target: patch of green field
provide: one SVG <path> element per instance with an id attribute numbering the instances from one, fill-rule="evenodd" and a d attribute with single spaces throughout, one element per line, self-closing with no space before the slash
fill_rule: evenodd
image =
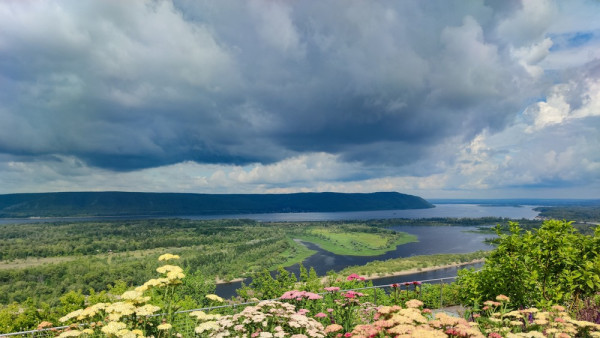
<path id="1" fill-rule="evenodd" d="M 298 241 L 287 238 L 290 243 L 291 248 L 283 252 L 278 256 L 287 259 L 280 264 L 276 264 L 269 268 L 269 270 L 273 270 L 281 266 L 286 267 L 303 262 L 304 260 L 313 255 L 316 251 L 309 249 L 304 245 Z"/>
<path id="2" fill-rule="evenodd" d="M 346 227 L 317 227 L 296 236 L 296 238 L 319 245 L 323 249 L 339 255 L 368 256 L 379 255 L 395 249 L 399 245 L 417 241 L 417 237 L 410 234 L 398 232 L 365 232 Z"/>

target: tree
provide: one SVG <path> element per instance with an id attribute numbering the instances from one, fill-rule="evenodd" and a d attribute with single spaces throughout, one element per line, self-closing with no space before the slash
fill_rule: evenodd
<path id="1" fill-rule="evenodd" d="M 536 230 L 523 232 L 517 222 L 509 222 L 510 234 L 502 234 L 498 225 L 496 230 L 499 237 L 498 246 L 488 257 L 482 270 L 478 272 L 470 270 L 460 272 L 458 282 L 462 287 L 463 301 L 471 303 L 491 299 L 500 294 L 510 296 L 512 305 L 529 306 L 535 305 L 543 307 L 553 304 L 564 304 L 571 305 L 581 298 L 590 296 L 600 289 L 600 227 L 596 229 L 594 236 L 586 236 L 577 232 L 570 221 L 547 220 Z"/>

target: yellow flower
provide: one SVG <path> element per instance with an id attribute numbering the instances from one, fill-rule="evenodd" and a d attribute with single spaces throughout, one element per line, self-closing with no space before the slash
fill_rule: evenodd
<path id="1" fill-rule="evenodd" d="M 198 333 L 202 333 L 209 330 L 215 330 L 219 328 L 219 325 L 214 321 L 210 321 L 202 323 L 197 327 L 195 328 L 195 332 Z"/>
<path id="2" fill-rule="evenodd" d="M 106 325 L 102 327 L 101 331 L 106 334 L 109 335 L 115 335 L 121 330 L 126 328 L 126 324 L 121 322 L 110 321 L 107 325 Z"/>
<path id="3" fill-rule="evenodd" d="M 59 319 L 60 322 L 65 322 L 73 318 L 75 318 L 79 316 L 83 311 L 83 309 L 78 309 L 64 316 Z"/>
<path id="4" fill-rule="evenodd" d="M 158 324 L 157 329 L 162 330 L 168 330 L 172 328 L 172 325 L 168 323 L 164 323 L 159 325 Z"/>
<path id="5" fill-rule="evenodd" d="M 136 308 L 135 311 L 136 315 L 141 316 L 147 316 L 152 314 L 161 309 L 160 308 L 160 307 L 150 304 L 146 304 L 146 305 Z"/>
<path id="6" fill-rule="evenodd" d="M 156 269 L 157 272 L 162 273 L 167 273 L 172 272 L 179 273 L 183 272 L 183 269 L 181 267 L 173 265 L 165 265 Z"/>
<path id="7" fill-rule="evenodd" d="M 70 330 L 62 333 L 58 336 L 59 338 L 62 337 L 76 337 L 82 334 L 82 332 L 78 330 Z"/>
<path id="8" fill-rule="evenodd" d="M 222 298 L 217 295 L 213 294 L 209 294 L 204 297 L 208 298 L 210 300 L 219 302 L 223 302 L 223 298 Z"/>
<path id="9" fill-rule="evenodd" d="M 183 279 L 185 276 L 186 275 L 181 272 L 171 271 L 167 273 L 167 279 L 172 280 L 179 279 Z"/>
<path id="10" fill-rule="evenodd" d="M 158 259 L 160 261 L 166 261 L 175 259 L 179 259 L 181 257 L 178 255 L 174 255 L 169 253 L 161 255 Z"/>
<path id="11" fill-rule="evenodd" d="M 137 335 L 134 333 L 127 329 L 121 329 L 123 330 L 119 330 L 116 335 L 119 337 L 126 338 L 137 338 Z"/>
<path id="12" fill-rule="evenodd" d="M 142 292 L 134 290 L 130 291 L 128 291 L 124 292 L 121 296 L 121 299 L 132 300 L 134 300 L 139 298 L 142 296 Z"/>

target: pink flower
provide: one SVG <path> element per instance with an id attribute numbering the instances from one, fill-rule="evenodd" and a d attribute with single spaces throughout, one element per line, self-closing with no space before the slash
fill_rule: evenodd
<path id="1" fill-rule="evenodd" d="M 348 332 L 349 333 L 345 333 L 344 336 L 345 337 L 352 337 L 352 333 Z"/>
<path id="2" fill-rule="evenodd" d="M 500 333 L 493 332 L 489 334 L 488 337 L 489 338 L 502 338 L 502 335 L 498 334 Z"/>
<path id="3" fill-rule="evenodd" d="M 348 282 L 349 281 L 351 281 L 356 279 L 360 277 L 360 276 L 355 273 L 353 273 L 351 274 L 347 277 Z"/>
<path id="4" fill-rule="evenodd" d="M 350 290 L 346 293 L 342 295 L 346 298 L 353 298 L 357 297 L 364 296 L 364 294 Z"/>
<path id="5" fill-rule="evenodd" d="M 304 315 L 310 311 L 307 309 L 301 309 L 296 312 L 300 315 Z"/>
<path id="6" fill-rule="evenodd" d="M 330 308 L 328 308 L 327 311 L 328 312 L 330 313 L 334 311 L 334 309 Z"/>
<path id="7" fill-rule="evenodd" d="M 320 312 L 316 314 L 315 317 L 318 318 L 324 318 L 328 316 L 328 315 L 322 312 Z"/>
<path id="8" fill-rule="evenodd" d="M 323 289 L 326 291 L 332 292 L 336 292 L 340 290 L 340 288 L 338 287 L 327 287 Z"/>
<path id="9" fill-rule="evenodd" d="M 413 285 L 421 285 L 421 282 L 417 281 L 412 282 Z"/>

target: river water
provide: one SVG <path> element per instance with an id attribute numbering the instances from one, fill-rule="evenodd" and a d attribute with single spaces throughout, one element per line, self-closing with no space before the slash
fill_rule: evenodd
<path id="1" fill-rule="evenodd" d="M 68 217 L 46 218 L 0 218 L 0 224 L 52 222 L 79 222 L 90 221 L 144 219 L 177 218 L 197 220 L 224 219 L 250 219 L 265 222 L 308 221 L 362 220 L 404 218 L 410 219 L 447 217 L 458 218 L 501 217 L 516 219 L 534 219 L 539 213 L 533 210 L 534 206 L 496 206 L 472 204 L 438 204 L 435 208 L 423 209 L 366 211 L 320 213 L 316 212 L 296 213 L 237 214 L 227 215 L 197 215 L 155 216 L 116 216 L 94 217 Z"/>

